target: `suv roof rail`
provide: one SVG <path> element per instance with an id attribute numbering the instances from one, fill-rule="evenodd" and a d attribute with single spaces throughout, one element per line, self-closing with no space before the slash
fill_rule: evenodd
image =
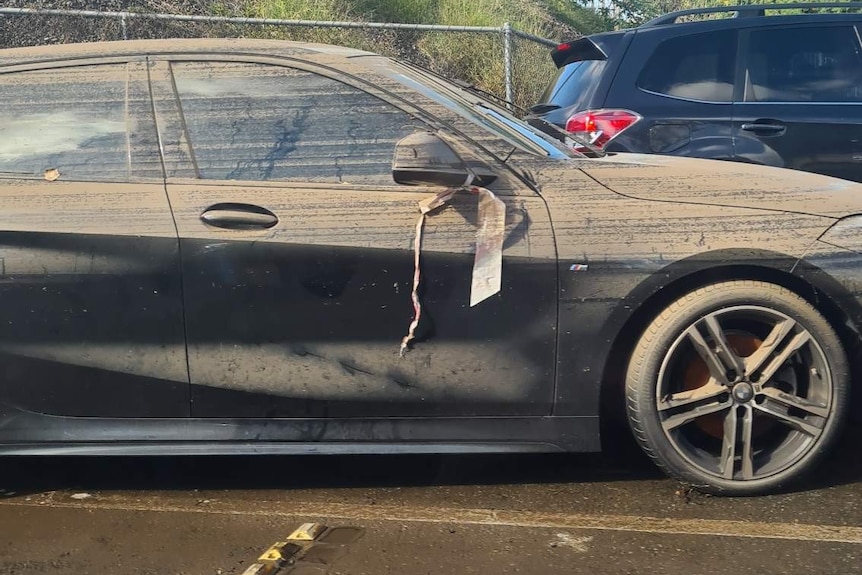
<path id="1" fill-rule="evenodd" d="M 800 9 L 811 10 L 830 8 L 847 8 L 857 10 L 862 10 L 862 2 L 825 2 L 823 3 L 808 3 L 774 4 L 757 5 L 753 4 L 732 6 L 719 6 L 704 8 L 689 9 L 677 11 L 660 16 L 641 25 L 641 27 L 648 27 L 675 23 L 679 17 L 693 15 L 736 12 L 736 18 L 749 17 L 757 17 L 765 15 L 766 10 L 775 11 Z"/>

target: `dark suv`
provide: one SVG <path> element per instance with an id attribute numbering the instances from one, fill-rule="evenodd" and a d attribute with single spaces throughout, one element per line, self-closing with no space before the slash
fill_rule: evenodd
<path id="1" fill-rule="evenodd" d="M 531 112 L 606 150 L 714 158 L 805 170 L 862 182 L 862 15 L 855 13 L 786 13 L 790 10 L 812 12 L 828 6 L 859 11 L 862 3 L 844 3 L 722 7 L 681 11 L 663 16 L 634 29 L 598 34 L 560 45 L 551 54 L 560 70 Z M 696 22 L 679 20 L 707 17 Z M 734 17 L 716 18 L 723 12 Z"/>

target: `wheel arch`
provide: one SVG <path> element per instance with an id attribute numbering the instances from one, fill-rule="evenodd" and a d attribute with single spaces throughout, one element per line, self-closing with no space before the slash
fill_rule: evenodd
<path id="1" fill-rule="evenodd" d="M 862 310 L 847 309 L 856 301 L 839 283 L 826 277 L 815 283 L 807 280 L 792 272 L 794 266 L 777 265 L 774 259 L 770 263 L 746 262 L 708 265 L 684 274 L 670 274 L 673 279 L 657 288 L 653 288 L 624 321 L 616 332 L 604 362 L 600 386 L 600 418 L 615 425 L 625 420 L 624 392 L 626 373 L 630 355 L 645 329 L 658 314 L 675 300 L 689 292 L 712 283 L 735 280 L 756 280 L 777 284 L 797 294 L 818 309 L 837 332 L 849 361 L 851 373 L 851 381 L 862 376 L 862 361 L 853 360 L 862 356 L 862 328 L 853 318 L 862 317 Z M 851 405 L 851 413 L 862 413 L 859 403 L 860 394 L 856 393 Z"/>

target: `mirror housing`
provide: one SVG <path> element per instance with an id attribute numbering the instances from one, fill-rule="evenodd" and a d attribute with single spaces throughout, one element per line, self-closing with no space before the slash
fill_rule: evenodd
<path id="1" fill-rule="evenodd" d="M 470 168 L 453 148 L 438 135 L 428 132 L 416 132 L 403 138 L 396 144 L 392 167 L 393 178 L 396 183 L 406 185 L 424 185 L 454 187 L 460 187 L 473 184 L 486 185 L 497 178 L 493 175 L 487 174 L 480 175 Z"/>

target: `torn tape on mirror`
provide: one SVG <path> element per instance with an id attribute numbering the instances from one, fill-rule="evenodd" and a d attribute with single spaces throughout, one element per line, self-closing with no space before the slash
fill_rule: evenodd
<path id="1" fill-rule="evenodd" d="M 489 190 L 475 186 L 444 190 L 419 202 L 420 215 L 416 225 L 414 241 L 414 272 L 411 296 L 414 311 L 407 335 L 401 340 L 400 357 L 404 356 L 414 338 L 421 317 L 422 307 L 418 295 L 421 276 L 420 259 L 422 237 L 426 215 L 445 205 L 459 192 L 466 192 L 478 195 L 478 216 L 479 226 L 476 233 L 475 253 L 471 285 L 470 308 L 500 292 L 502 280 L 502 257 L 505 229 L 506 205 Z"/>

